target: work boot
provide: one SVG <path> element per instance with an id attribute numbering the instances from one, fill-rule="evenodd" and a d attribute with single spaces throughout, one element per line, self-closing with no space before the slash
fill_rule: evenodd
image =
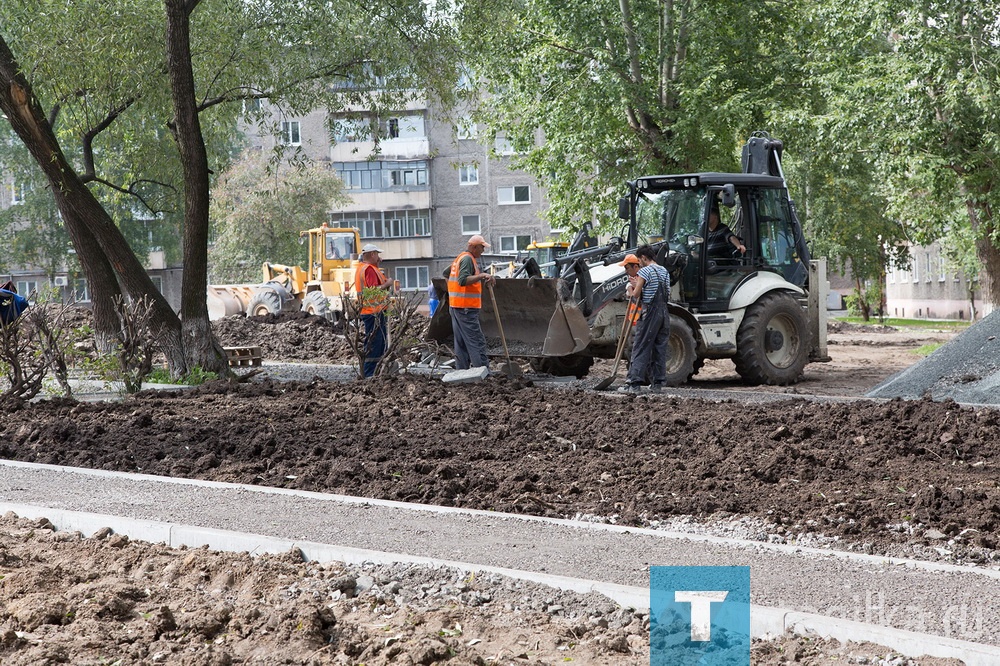
<path id="1" fill-rule="evenodd" d="M 626 384 L 616 389 L 620 392 L 625 393 L 635 394 L 639 393 L 640 389 L 639 385 L 631 384 Z"/>
<path id="2" fill-rule="evenodd" d="M 654 383 L 649 386 L 649 391 L 653 393 L 658 393 L 662 392 L 664 385 L 660 383 Z"/>

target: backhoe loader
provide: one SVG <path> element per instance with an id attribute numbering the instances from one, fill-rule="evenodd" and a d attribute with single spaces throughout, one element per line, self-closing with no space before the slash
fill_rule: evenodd
<path id="1" fill-rule="evenodd" d="M 756 132 L 743 148 L 743 173 L 697 173 L 640 177 L 627 183 L 627 193 L 619 200 L 620 234 L 605 245 L 570 251 L 554 259 L 559 277 L 550 278 L 538 273 L 496 281 L 494 292 L 511 355 L 528 358 L 536 371 L 584 377 L 596 358 L 613 358 L 626 310 L 626 275 L 617 262 L 640 245 L 649 243 L 671 275 L 668 384 L 686 383 L 709 358 L 731 358 L 745 384 L 787 385 L 798 381 L 807 362 L 830 360 L 826 353 L 826 289 L 825 260 L 811 261 L 793 201 L 789 198 L 781 165 L 782 142 Z M 709 215 L 714 210 L 744 244 L 747 251 L 709 257 L 707 250 Z M 435 278 L 435 286 L 443 296 L 429 327 L 428 338 L 447 344 L 451 335 L 446 281 Z M 486 293 L 480 319 L 494 358 L 504 353 L 493 344 L 499 336 Z"/>

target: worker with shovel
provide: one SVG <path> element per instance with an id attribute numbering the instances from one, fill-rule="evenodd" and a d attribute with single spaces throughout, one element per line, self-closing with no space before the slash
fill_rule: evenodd
<path id="1" fill-rule="evenodd" d="M 618 390 L 633 393 L 638 392 L 640 385 L 650 377 L 651 381 L 650 391 L 659 392 L 666 382 L 666 364 L 668 359 L 669 317 L 667 306 L 670 288 L 669 271 L 655 262 L 655 253 L 651 246 L 643 245 L 636 250 L 635 254 L 640 266 L 635 275 L 629 275 L 629 284 L 626 290 L 627 295 L 641 304 L 641 312 L 634 333 L 631 360 L 626 384 Z"/>
<path id="2" fill-rule="evenodd" d="M 389 303 L 389 291 L 394 283 L 380 269 L 382 250 L 373 244 L 367 244 L 362 249 L 362 253 L 356 270 L 355 283 L 359 296 L 361 307 L 360 315 L 364 328 L 364 343 L 365 357 L 362 370 L 365 378 L 373 377 L 378 365 L 385 353 L 387 344 L 387 318 L 385 312 Z"/>
<path id="3" fill-rule="evenodd" d="M 448 276 L 449 307 L 454 337 L 454 350 L 456 361 L 456 368 L 462 370 L 474 367 L 488 367 L 487 345 L 480 321 L 483 285 L 493 285 L 495 278 L 479 269 L 478 260 L 489 245 L 482 236 L 477 234 L 469 239 L 466 251 L 458 255 L 452 264 Z"/>

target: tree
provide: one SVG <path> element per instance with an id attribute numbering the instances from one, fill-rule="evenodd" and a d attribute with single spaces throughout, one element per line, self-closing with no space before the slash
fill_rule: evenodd
<path id="1" fill-rule="evenodd" d="M 946 235 L 942 243 L 942 249 L 949 270 L 960 274 L 965 278 L 966 292 L 970 306 L 970 320 L 975 320 L 977 315 L 976 296 L 976 291 L 978 284 L 978 276 L 982 269 L 982 265 L 977 254 L 974 234 L 969 227 L 963 226 Z"/>
<path id="2" fill-rule="evenodd" d="M 302 249 L 298 241 L 300 231 L 321 225 L 326 219 L 332 203 L 345 201 L 342 182 L 331 170 L 315 165 L 296 167 L 283 162 L 272 164 L 260 152 L 249 151 L 219 178 L 211 203 L 211 220 L 216 235 L 210 253 L 210 272 L 214 283 L 232 283 L 260 281 L 262 262 L 297 263 L 292 257 L 302 257 Z"/>
<path id="3" fill-rule="evenodd" d="M 294 113 L 324 105 L 334 108 L 365 102 L 373 110 L 402 105 L 420 81 L 448 96 L 443 81 L 453 80 L 455 52 L 449 45 L 449 18 L 419 0 L 356 4 L 321 0 L 243 2 L 230 0 L 202 5 L 196 0 L 130 0 L 121 3 L 73 2 L 5 2 L 2 12 L 4 30 L 16 35 L 15 45 L 29 58 L 30 68 L 22 71 L 9 48 L 9 78 L 19 74 L 21 88 L 38 100 L 23 71 L 30 71 L 52 109 L 52 122 L 44 116 L 39 102 L 33 124 L 18 133 L 39 163 L 57 149 L 62 157 L 56 171 L 73 180 L 71 190 L 93 183 L 136 198 L 156 213 L 158 201 L 171 201 L 171 194 L 183 193 L 185 274 L 182 299 L 183 337 L 171 342 L 171 373 L 182 374 L 193 364 L 211 370 L 225 361 L 211 335 L 204 292 L 207 267 L 208 211 L 211 155 L 218 155 L 219 139 L 232 136 L 239 118 L 253 114 L 242 102 L 267 98 Z M 96 275 L 103 258 L 134 300 L 151 289 L 137 261 L 107 260 L 114 235 L 91 204 L 83 224 L 65 220 L 76 245 L 87 240 L 83 231 L 94 234 L 94 242 L 78 254 L 96 257 L 83 266 L 94 283 L 95 311 L 116 292 L 114 274 Z M 81 163 L 77 166 L 62 152 L 53 127 L 55 117 L 66 118 Z M 338 80 L 353 83 L 347 93 L 329 84 Z M 159 323 L 174 325 L 167 313 L 158 313 Z M 99 150 L 101 137 L 111 138 L 105 151 Z M 164 142 L 173 139 L 177 147 L 165 152 Z M 102 172 L 102 159 L 116 167 Z M 112 181 L 106 174 L 117 173 L 121 181 Z M 161 302 L 154 298 L 153 310 L 159 312 Z M 353 39 L 330 39 L 346 33 Z"/>
<path id="4" fill-rule="evenodd" d="M 797 64 L 783 37 L 790 32 L 790 5 L 728 1 L 709 4 L 683 0 L 665 3 L 637 0 L 508 0 L 500 7 L 494 0 L 465 4 L 463 34 L 468 48 L 476 54 L 475 69 L 490 94 L 478 118 L 488 126 L 488 138 L 501 133 L 520 153 L 515 161 L 545 184 L 551 205 L 548 214 L 551 225 L 576 228 L 593 217 L 594 211 L 611 209 L 624 181 L 645 174 L 738 169 L 739 147 L 762 123 L 770 106 L 796 92 Z"/>
<path id="5" fill-rule="evenodd" d="M 94 294 L 104 296 L 93 301 L 94 319 L 98 345 L 104 348 L 111 348 L 117 319 L 113 299 L 120 297 L 119 281 L 135 299 L 146 293 L 151 294 L 155 311 L 152 322 L 160 337 L 167 358 L 177 361 L 179 322 L 166 301 L 153 286 L 149 277 L 111 219 L 66 158 L 34 92 L 5 41 L 0 37 L 0 108 L 45 175 L 83 268 L 91 282 Z"/>
<path id="6" fill-rule="evenodd" d="M 983 299 L 992 304 L 1000 298 L 1000 229 L 994 213 L 1000 203 L 1000 114 L 1000 80 L 996 75 L 1000 62 L 996 44 L 1000 33 L 996 3 L 890 1 L 852 0 L 818 5 L 824 19 L 816 52 L 826 54 L 825 60 L 815 62 L 830 107 L 839 109 L 843 119 L 837 133 L 852 145 L 864 145 L 879 165 L 879 189 L 889 205 L 890 215 L 909 224 L 909 237 L 925 244 L 959 229 L 958 221 L 973 231 L 977 253 L 988 277 L 983 285 Z"/>

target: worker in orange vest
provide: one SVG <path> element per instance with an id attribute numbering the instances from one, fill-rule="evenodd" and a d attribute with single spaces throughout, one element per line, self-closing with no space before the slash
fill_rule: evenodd
<path id="1" fill-rule="evenodd" d="M 448 276 L 449 307 L 454 337 L 454 348 L 457 369 L 468 369 L 472 367 L 488 367 L 488 359 L 486 351 L 486 340 L 481 328 L 480 315 L 483 285 L 488 284 L 492 285 L 495 281 L 494 277 L 480 270 L 478 260 L 489 245 L 482 236 L 477 234 L 469 239 L 466 251 L 458 255 L 452 264 Z"/>
<path id="2" fill-rule="evenodd" d="M 380 360 L 385 355 L 386 343 L 387 321 L 385 312 L 389 301 L 388 291 L 392 282 L 380 269 L 382 250 L 373 244 L 366 244 L 362 249 L 361 257 L 355 273 L 355 284 L 360 299 L 361 311 L 361 318 L 364 328 L 364 344 L 365 356 L 363 366 L 363 376 L 367 378 L 373 376 Z M 368 288 L 368 294 L 362 293 Z"/>

